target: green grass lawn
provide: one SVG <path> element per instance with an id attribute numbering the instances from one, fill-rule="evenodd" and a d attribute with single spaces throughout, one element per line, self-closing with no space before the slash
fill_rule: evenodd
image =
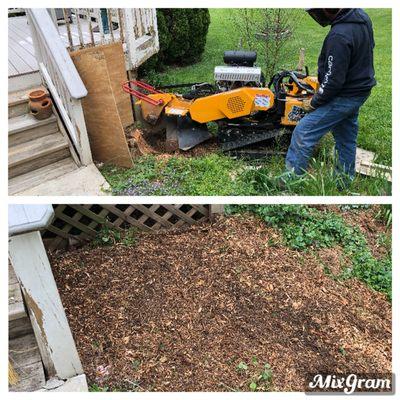
<path id="1" fill-rule="evenodd" d="M 115 194 L 123 193 L 133 185 L 135 194 L 206 195 L 268 195 L 283 194 L 274 182 L 274 177 L 284 171 L 284 157 L 271 157 L 255 164 L 233 160 L 222 154 L 217 153 L 193 159 L 175 156 L 167 160 L 160 161 L 153 157 L 137 159 L 133 168 L 129 170 L 123 170 L 107 165 L 102 171 L 110 183 Z M 392 132 L 391 103 L 391 9 L 370 9 L 367 10 L 374 24 L 376 46 L 375 53 L 375 62 L 377 85 L 368 101 L 361 110 L 360 122 L 359 147 L 375 152 L 379 163 L 391 165 Z M 241 34 L 234 22 L 234 12 L 230 9 L 210 9 L 211 21 L 205 51 L 200 62 L 194 65 L 180 68 L 170 67 L 156 77 L 157 83 L 166 84 L 206 81 L 212 82 L 214 65 L 223 65 L 223 51 L 237 48 Z M 285 194 L 316 195 L 346 195 L 350 194 L 381 195 L 391 194 L 391 185 L 383 179 L 358 176 L 348 190 L 338 191 L 333 171 L 333 161 L 331 156 L 332 138 L 328 136 L 323 141 L 316 156 L 312 161 L 309 174 L 286 189 Z M 318 56 L 324 38 L 329 28 L 323 28 L 319 26 L 301 10 L 299 10 L 299 22 L 295 33 L 285 48 L 282 64 L 279 69 L 289 68 L 294 69 L 297 64 L 299 49 L 303 46 L 306 50 L 306 63 L 312 73 L 316 73 Z M 258 63 L 261 67 L 264 61 L 259 57 Z"/>

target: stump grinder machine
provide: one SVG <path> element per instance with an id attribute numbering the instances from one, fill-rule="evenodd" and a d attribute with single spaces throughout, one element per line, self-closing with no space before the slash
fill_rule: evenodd
<path id="1" fill-rule="evenodd" d="M 290 133 L 305 114 L 303 107 L 303 100 L 312 97 L 319 86 L 317 78 L 309 76 L 307 67 L 300 66 L 294 71 L 285 70 L 275 74 L 267 85 L 260 67 L 255 65 L 257 54 L 251 51 L 225 51 L 224 56 L 224 66 L 216 66 L 214 70 L 214 84 L 202 83 L 172 85 L 155 88 L 141 81 L 129 81 L 123 84 L 123 90 L 135 98 L 135 116 L 146 126 L 150 126 L 152 132 L 166 130 L 166 151 L 188 150 L 212 137 L 207 127 L 213 122 L 218 125 L 217 136 L 222 150 L 234 154 L 259 146 L 264 142 Z M 172 93 L 168 90 L 186 87 L 190 89 L 184 94 Z"/>

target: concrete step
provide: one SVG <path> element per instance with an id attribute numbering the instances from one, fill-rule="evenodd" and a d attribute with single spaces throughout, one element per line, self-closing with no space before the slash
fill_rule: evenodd
<path id="1" fill-rule="evenodd" d="M 66 158 L 70 157 L 69 145 L 66 139 L 59 133 L 54 133 L 12 146 L 9 149 L 8 168 L 9 178 L 12 178 L 51 164 Z"/>
<path id="2" fill-rule="evenodd" d="M 28 113 L 9 119 L 8 130 L 9 140 L 8 144 L 9 148 L 13 146 L 18 145 L 54 133 L 58 131 L 57 119 L 55 114 L 44 120 L 38 120 Z"/>
<path id="3" fill-rule="evenodd" d="M 8 187 L 8 195 L 15 195 L 19 193 L 27 191 L 45 182 L 64 176 L 69 173 L 78 169 L 79 168 L 71 157 L 69 157 L 59 161 L 15 177 L 9 180 Z"/>
<path id="4" fill-rule="evenodd" d="M 11 92 L 8 95 L 8 119 L 13 118 L 25 114 L 29 113 L 28 103 L 29 101 L 29 93 L 32 91 L 41 89 L 46 91 L 48 93 L 47 89 L 42 86 L 36 86 L 38 87 Z"/>

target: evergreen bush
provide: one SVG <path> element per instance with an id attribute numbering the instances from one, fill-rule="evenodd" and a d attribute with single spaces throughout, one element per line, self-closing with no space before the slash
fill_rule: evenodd
<path id="1" fill-rule="evenodd" d="M 157 9 L 157 17 L 158 31 L 160 46 L 160 51 L 144 63 L 139 69 L 139 76 L 150 74 L 155 71 L 160 71 L 167 65 L 172 65 L 183 66 L 192 64 L 199 61 L 204 50 L 210 21 L 210 17 L 209 10 L 204 8 L 194 9 L 183 9 L 176 8 L 172 9 Z"/>

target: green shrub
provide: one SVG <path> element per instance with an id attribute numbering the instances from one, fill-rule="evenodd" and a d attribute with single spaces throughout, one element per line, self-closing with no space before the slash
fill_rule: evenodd
<path id="1" fill-rule="evenodd" d="M 204 52 L 208 30 L 210 23 L 210 15 L 208 9 L 191 9 L 188 15 L 188 19 L 190 32 L 189 37 L 189 42 L 190 44 L 185 54 L 185 64 L 191 64 L 200 61 L 202 53 Z"/>
<path id="2" fill-rule="evenodd" d="M 167 65 L 174 65 L 185 66 L 199 61 L 204 51 L 208 29 L 210 22 L 210 15 L 208 9 L 201 8 L 197 9 L 184 9 L 177 8 L 173 9 L 157 9 L 157 19 L 160 48 L 159 52 L 143 64 L 139 69 L 139 76 L 150 75 L 152 71 L 160 71 Z"/>

